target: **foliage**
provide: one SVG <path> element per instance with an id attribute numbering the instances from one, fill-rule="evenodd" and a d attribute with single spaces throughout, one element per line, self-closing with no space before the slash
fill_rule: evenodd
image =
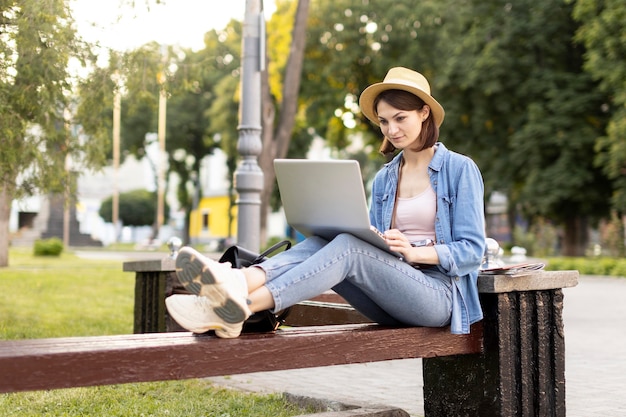
<path id="1" fill-rule="evenodd" d="M 101 166 L 104 162 L 103 142 L 87 141 L 71 128 L 73 75 L 70 71 L 70 61 L 76 66 L 83 65 L 92 58 L 88 47 L 76 36 L 73 20 L 66 0 L 48 0 L 43 8 L 40 0 L 9 0 L 0 2 L 0 62 L 0 192 L 0 268 L 8 265 L 9 220 L 11 203 L 16 198 L 42 192 L 65 190 L 74 191 L 70 170 L 81 170 Z"/>
<path id="2" fill-rule="evenodd" d="M 63 243 L 60 238 L 53 237 L 48 239 L 39 239 L 35 241 L 34 245 L 33 252 L 35 256 L 60 256 L 63 251 L 64 247 Z"/>
<path id="3" fill-rule="evenodd" d="M 541 217 L 527 230 L 517 224 L 513 230 L 513 244 L 525 248 L 528 256 L 543 257 L 556 255 L 556 251 L 558 243 L 558 230 L 551 224 Z"/>
<path id="4" fill-rule="evenodd" d="M 155 217 L 157 201 L 156 193 L 141 189 L 119 194 L 119 218 L 122 223 L 127 226 L 137 226 L 152 225 L 155 221 Z M 112 222 L 112 196 L 102 202 L 99 212 L 99 214 L 106 222 Z M 166 208 L 165 212 L 167 215 L 168 211 Z"/>
<path id="5" fill-rule="evenodd" d="M 76 36 L 72 18 L 65 0 L 49 0 L 43 8 L 39 0 L 13 0 L 0 3 L 0 13 L 3 17 L 0 23 L 0 54 L 4 57 L 0 69 L 0 132 L 3 145 L 0 149 L 0 186 L 15 191 L 15 197 L 29 194 L 37 190 L 63 190 L 67 182 L 66 157 L 73 156 L 75 164 L 79 162 L 89 165 L 102 163 L 100 143 L 80 140 L 77 133 L 69 129 L 71 109 L 72 74 L 69 69 L 69 62 L 84 63 L 90 57 L 88 48 Z"/>
<path id="6" fill-rule="evenodd" d="M 454 98 L 446 119 L 446 131 L 454 147 L 473 156 L 483 171 L 488 192 L 499 189 L 506 190 L 512 207 L 530 221 L 539 217 L 547 217 L 564 228 L 566 249 L 569 253 L 582 251 L 585 242 L 576 241 L 578 220 L 587 218 L 596 220 L 608 214 L 607 196 L 610 192 L 610 183 L 593 161 L 594 147 L 606 121 L 602 108 L 604 97 L 595 83 L 582 67 L 584 50 L 571 41 L 578 27 L 571 17 L 571 6 L 559 0 L 552 0 L 539 3 L 527 1 L 511 3 L 502 7 L 498 1 L 482 2 L 479 6 L 468 3 L 470 10 L 453 26 L 459 30 L 453 37 L 460 39 L 444 69 L 444 94 Z"/>
<path id="7" fill-rule="evenodd" d="M 363 117 L 357 107 L 359 93 L 371 83 L 379 82 L 391 66 L 405 66 L 417 69 L 431 79 L 435 72 L 437 60 L 433 58 L 438 46 L 436 33 L 441 30 L 441 9 L 436 1 L 416 2 L 408 0 L 365 2 L 354 2 L 347 0 L 313 0 L 308 25 L 308 37 L 301 93 L 306 110 L 306 118 L 310 126 L 334 148 L 342 149 L 350 144 L 346 130 L 365 133 L 368 143 L 377 143 L 381 133 Z"/>
<path id="8" fill-rule="evenodd" d="M 623 220 L 618 216 L 616 212 L 612 212 L 610 217 L 603 222 L 600 226 L 600 237 L 599 241 L 602 249 L 602 253 L 614 256 L 626 256 L 626 239 L 623 237 L 626 236 L 625 227 L 626 226 Z"/>
<path id="9" fill-rule="evenodd" d="M 506 190 L 513 211 L 532 222 L 544 216 L 563 228 L 567 252 L 581 252 L 585 245 L 579 227 L 607 216 L 610 206 L 607 200 L 613 184 L 594 160 L 598 138 L 602 136 L 609 117 L 604 109 L 607 97 L 583 66 L 586 51 L 573 41 L 579 25 L 572 17 L 572 4 L 558 0 L 541 2 L 525 1 L 505 4 L 495 0 L 483 2 L 427 1 L 417 3 L 406 1 L 353 2 L 316 0 L 309 22 L 310 31 L 302 93 L 308 122 L 331 145 L 343 150 L 355 133 L 364 133 L 368 144 L 376 145 L 381 134 L 362 118 L 354 104 L 363 87 L 381 79 L 390 66 L 402 65 L 417 69 L 430 79 L 433 93 L 446 108 L 446 119 L 442 128 L 442 138 L 451 148 L 471 156 L 480 166 L 485 178 L 487 195 L 496 190 Z"/>
<path id="10" fill-rule="evenodd" d="M 353 2 L 348 0 L 311 0 L 307 29 L 306 52 L 295 127 L 287 156 L 304 157 L 313 136 L 322 137 L 338 157 L 358 157 L 368 176 L 382 162 L 376 155 L 381 132 L 361 115 L 357 105 L 359 94 L 369 84 L 380 81 L 390 67 L 400 65 L 417 69 L 429 78 L 433 94 L 447 109 L 440 135 L 450 148 L 471 156 L 481 166 L 488 196 L 495 190 L 508 193 L 511 218 L 522 218 L 531 225 L 545 219 L 563 232 L 565 253 L 582 253 L 586 245 L 584 229 L 609 215 L 611 209 L 623 214 L 626 164 L 624 93 L 624 8 L 622 0 L 532 1 L 505 3 L 495 0 L 482 1 L 428 0 L 416 3 L 410 0 Z M 126 54 L 113 55 L 106 71 L 89 81 L 108 85 L 83 90 L 101 102 L 102 125 L 88 127 L 95 134 L 110 130 L 111 93 L 110 77 L 117 69 L 124 80 L 123 121 L 123 149 L 141 156 L 146 132 L 154 131 L 158 93 L 162 86 L 168 92 L 167 141 L 170 168 L 181 178 L 178 193 L 181 204 L 191 209 L 190 185 L 200 176 L 200 160 L 218 146 L 226 151 L 231 174 L 237 165 L 237 119 L 242 23 L 233 20 L 223 29 L 206 32 L 204 49 L 196 52 L 162 47 L 153 43 Z M 281 105 L 296 2 L 280 0 L 268 24 L 269 88 L 275 108 L 263 110 L 274 113 Z M 165 75 L 165 83 L 160 87 L 156 75 Z"/>
<path id="11" fill-rule="evenodd" d="M 626 27 L 626 6 L 623 0 L 576 0 L 574 4 L 573 16 L 581 24 L 574 38 L 586 46 L 584 67 L 599 83 L 600 88 L 608 95 L 602 109 L 611 117 L 606 127 L 606 134 L 601 137 L 597 144 L 597 163 L 614 183 L 614 192 L 612 196 L 613 208 L 623 215 L 626 210 L 626 142 L 626 84 Z"/>
<path id="12" fill-rule="evenodd" d="M 598 257 L 550 257 L 546 259 L 547 261 L 546 270 L 578 270 L 581 275 L 602 275 L 622 277 L 626 277 L 626 259 L 620 258 Z"/>
<path id="13" fill-rule="evenodd" d="M 198 52 L 195 59 L 201 62 L 206 62 L 208 66 L 202 65 L 203 71 L 198 73 L 204 87 L 204 94 L 209 95 L 211 99 L 207 106 L 203 108 L 203 117 L 208 121 L 205 134 L 228 155 L 228 162 L 229 172 L 234 172 L 238 158 L 237 147 L 238 133 L 237 128 L 238 124 L 239 88 L 241 44 L 241 24 L 233 21 L 222 31 L 209 31 L 205 38 L 206 48 Z"/>
<path id="14" fill-rule="evenodd" d="M 78 114 L 79 121 L 90 135 L 106 137 L 112 135 L 111 117 L 114 87 L 110 79 L 117 79 L 122 96 L 121 125 L 121 143 L 122 155 L 133 154 L 140 158 L 147 156 L 146 148 L 149 144 L 146 135 L 157 131 L 159 96 L 163 88 L 167 97 L 165 146 L 168 157 L 168 170 L 179 175 L 178 199 L 187 210 L 191 210 L 192 200 L 189 189 L 203 183 L 196 180 L 201 173 L 201 161 L 217 147 L 231 148 L 229 164 L 234 167 L 236 154 L 237 103 L 235 99 L 238 77 L 241 23 L 234 21 L 223 31 L 212 30 L 205 35 L 206 49 L 196 52 L 190 50 L 164 46 L 151 42 L 129 52 L 111 54 L 108 67 L 96 71 L 97 76 L 85 80 L 81 89 Z M 152 161 L 156 182 L 158 161 Z M 98 102 L 99 106 L 94 110 L 93 102 Z"/>

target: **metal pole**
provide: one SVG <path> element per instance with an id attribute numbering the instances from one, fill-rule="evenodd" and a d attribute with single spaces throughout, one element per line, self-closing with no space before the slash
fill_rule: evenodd
<path id="1" fill-rule="evenodd" d="M 157 131 L 159 147 L 157 162 L 157 168 L 158 172 L 157 179 L 157 212 L 156 225 L 153 238 L 158 240 L 160 228 L 164 225 L 165 211 L 165 181 L 167 157 L 166 152 L 166 109 L 167 105 L 166 76 L 166 67 L 168 59 L 167 54 L 167 49 L 165 45 L 161 45 L 161 51 L 162 67 L 157 76 L 157 80 L 160 86 L 159 93 L 158 122 Z"/>
<path id="2" fill-rule="evenodd" d="M 253 251 L 259 251 L 260 245 L 260 230 L 261 192 L 263 188 L 263 174 L 258 164 L 257 159 L 262 149 L 261 132 L 261 72 L 263 65 L 264 40 L 261 35 L 264 31 L 264 22 L 261 0 L 246 0 L 246 9 L 243 27 L 241 89 L 239 135 L 237 149 L 242 158 L 234 174 L 234 182 L 238 197 L 236 203 L 238 207 L 237 225 L 238 229 L 237 243 L 246 248 Z"/>
<path id="3" fill-rule="evenodd" d="M 67 177 L 67 181 L 65 185 L 64 195 L 63 220 L 63 244 L 65 248 L 68 248 L 70 244 L 70 216 L 71 212 L 70 208 L 72 203 L 71 192 L 71 182 L 73 181 L 72 164 L 72 160 L 70 155 L 68 152 L 65 156 L 64 165 Z M 71 118 L 68 110 L 64 109 L 65 129 L 66 135 L 70 135 L 70 122 Z M 66 139 L 66 144 L 69 143 L 69 136 Z"/>
<path id="4" fill-rule="evenodd" d="M 159 144 L 158 165 L 157 210 L 157 225 L 154 238 L 158 239 L 158 234 L 161 227 L 164 223 L 164 212 L 165 176 L 166 152 L 165 142 L 166 122 L 166 111 L 167 93 L 163 84 L 160 89 L 159 98 L 158 121 L 158 140 Z"/>
<path id="5" fill-rule="evenodd" d="M 121 95 L 119 83 L 119 74 L 116 72 L 114 77 L 115 85 L 113 115 L 113 166 L 114 170 L 113 177 L 113 187 L 114 185 L 112 203 L 112 222 L 114 230 L 114 242 L 118 243 L 119 233 L 118 227 L 119 219 L 119 176 L 120 154 L 120 130 L 121 108 Z"/>

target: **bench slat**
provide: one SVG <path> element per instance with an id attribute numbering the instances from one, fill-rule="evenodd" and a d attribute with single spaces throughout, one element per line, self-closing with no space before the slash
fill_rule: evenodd
<path id="1" fill-rule="evenodd" d="M 474 324 L 471 335 L 451 335 L 448 328 L 389 328 L 368 324 L 304 327 L 280 330 L 274 334 L 247 334 L 235 339 L 220 339 L 207 335 L 194 335 L 187 332 L 47 339 L 0 342 L 0 392 L 7 392 L 193 378 L 266 371 L 422 357 L 431 357 L 481 352 L 482 346 L 482 323 Z"/>

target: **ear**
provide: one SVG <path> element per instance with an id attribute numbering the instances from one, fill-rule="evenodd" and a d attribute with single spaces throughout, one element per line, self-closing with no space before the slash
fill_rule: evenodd
<path id="1" fill-rule="evenodd" d="M 425 104 L 420 111 L 420 115 L 422 116 L 422 122 L 426 121 L 426 120 L 429 116 L 431 112 L 429 106 Z"/>

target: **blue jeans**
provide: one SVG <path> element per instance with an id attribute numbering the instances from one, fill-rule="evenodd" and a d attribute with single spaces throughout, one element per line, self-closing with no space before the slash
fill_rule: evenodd
<path id="1" fill-rule="evenodd" d="M 274 299 L 276 312 L 302 301 L 309 299 L 331 289 L 340 295 L 362 314 L 377 323 L 393 326 L 401 325 L 439 327 L 449 325 L 452 311 L 451 279 L 436 268 L 417 269 L 386 252 L 349 234 L 340 234 L 331 241 L 316 237 L 312 237 L 258 265 L 267 274 L 266 285 Z"/>

